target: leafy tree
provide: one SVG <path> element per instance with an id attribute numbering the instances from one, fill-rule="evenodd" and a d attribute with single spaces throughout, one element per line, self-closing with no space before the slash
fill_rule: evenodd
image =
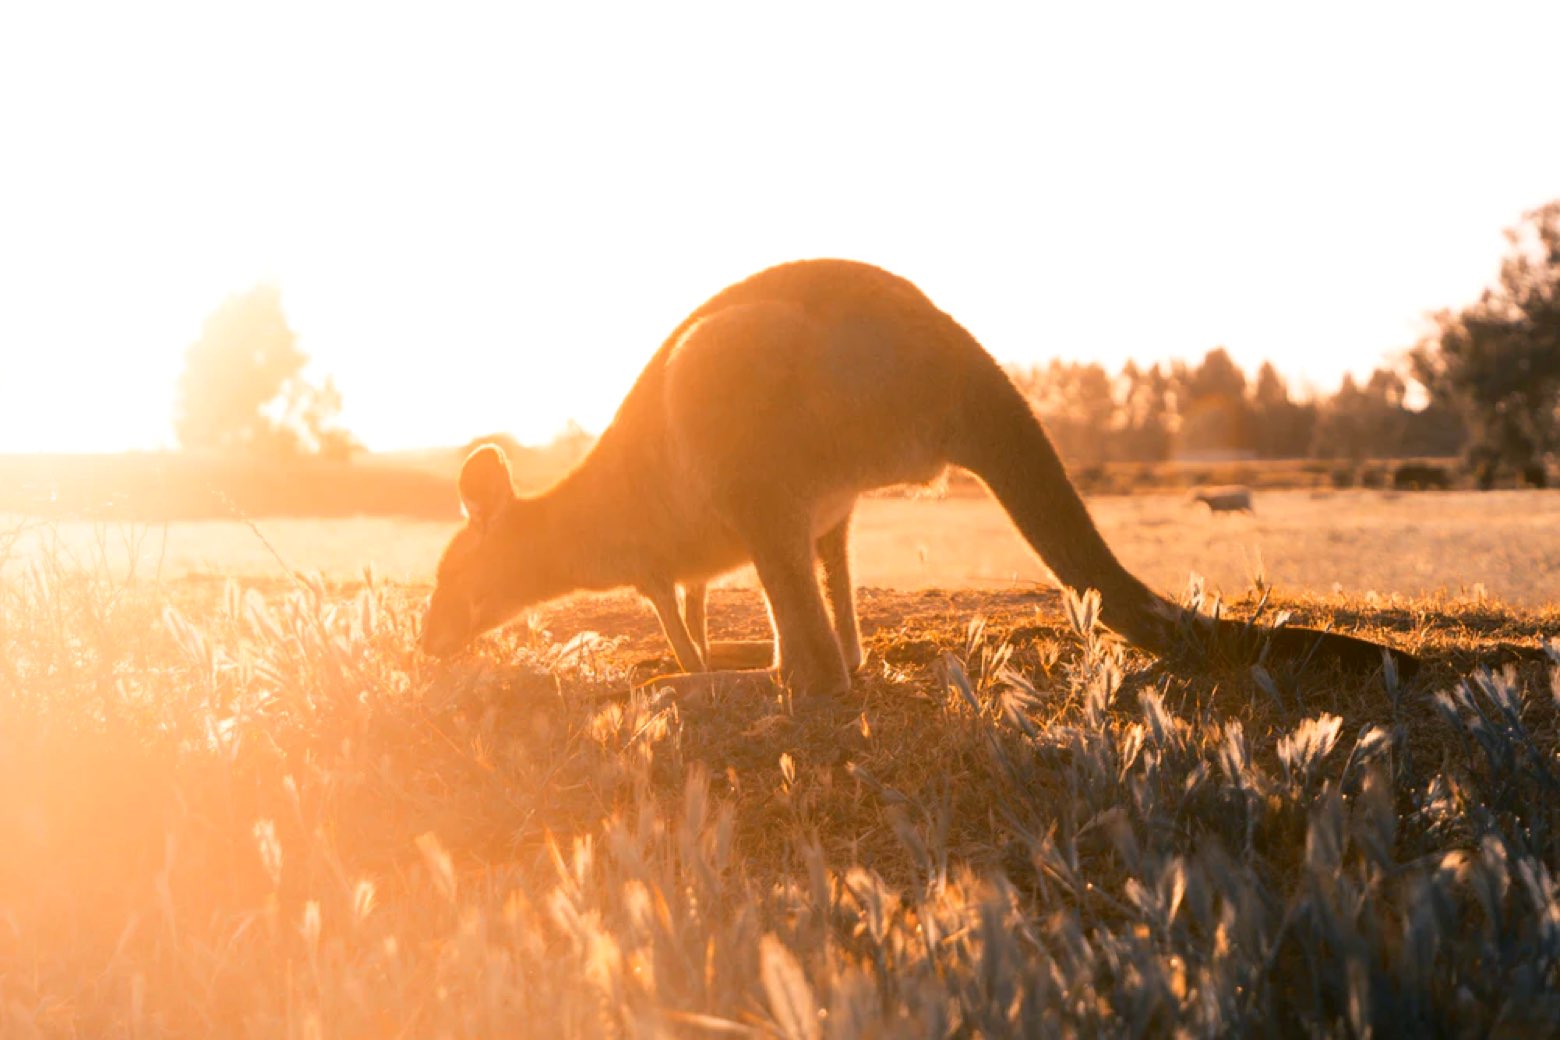
<path id="1" fill-rule="evenodd" d="M 206 320 L 199 338 L 187 349 L 185 368 L 179 379 L 175 428 L 181 445 L 188 450 L 210 450 L 277 455 L 319 454 L 347 458 L 357 446 L 348 433 L 335 424 L 341 409 L 341 394 L 329 377 L 318 387 L 301 376 L 309 358 L 297 348 L 296 335 L 287 323 L 276 286 L 262 285 L 228 298 Z"/>
<path id="2" fill-rule="evenodd" d="M 1223 347 L 1208 351 L 1199 367 L 1186 372 L 1182 388 L 1181 415 L 1182 420 L 1181 441 L 1183 450 L 1195 452 L 1225 452 L 1246 450 L 1251 447 L 1250 416 L 1245 399 L 1245 376 Z"/>
<path id="3" fill-rule="evenodd" d="M 1560 199 L 1524 215 L 1524 222 L 1506 232 L 1509 250 L 1502 263 L 1497 284 L 1461 312 L 1442 311 L 1432 316 L 1437 329 L 1411 352 L 1414 373 L 1436 401 L 1456 408 L 1464 417 L 1469 433 L 1467 453 L 1484 486 L 1489 486 L 1499 466 L 1541 473 L 1544 458 L 1560 444 Z"/>
<path id="4" fill-rule="evenodd" d="M 1118 379 L 1120 404 L 1118 422 L 1119 454 L 1121 458 L 1139 461 L 1162 461 L 1170 457 L 1176 422 L 1170 395 L 1169 380 L 1157 364 L 1145 371 L 1128 361 Z"/>
<path id="5" fill-rule="evenodd" d="M 1054 360 L 1043 370 L 1033 369 L 1019 377 L 1019 385 L 1031 398 L 1060 454 L 1072 465 L 1091 466 L 1104 462 L 1110 454 L 1111 429 L 1116 412 L 1110 377 L 1098 363 L 1081 364 Z"/>
<path id="6" fill-rule="evenodd" d="M 1286 382 L 1270 362 L 1264 362 L 1258 372 L 1251 394 L 1249 406 L 1252 423 L 1252 446 L 1262 458 L 1293 458 L 1305 456 L 1310 448 L 1316 422 L 1316 406 L 1308 402 L 1302 403 L 1292 399 Z"/>
<path id="7" fill-rule="evenodd" d="M 1403 455 L 1410 457 L 1438 457 L 1455 456 L 1464 451 L 1468 440 L 1463 413 L 1444 401 L 1433 400 L 1418 411 L 1409 411 L 1405 421 L 1402 448 Z"/>
<path id="8" fill-rule="evenodd" d="M 1199 366 L 1188 373 L 1185 390 L 1192 400 L 1211 398 L 1221 399 L 1236 398 L 1244 395 L 1246 380 L 1244 373 L 1229 355 L 1225 348 L 1217 347 L 1207 352 Z"/>
<path id="9" fill-rule="evenodd" d="M 1402 378 L 1390 369 L 1377 368 L 1362 388 L 1349 373 L 1345 375 L 1337 393 L 1320 405 L 1313 445 L 1313 454 L 1322 457 L 1351 459 L 1357 462 L 1370 457 L 1385 458 L 1399 455 L 1410 414 L 1404 404 L 1406 387 Z"/>
<path id="10" fill-rule="evenodd" d="M 1327 458 L 1348 458 L 1357 462 L 1369 454 L 1363 423 L 1363 394 L 1351 373 L 1345 373 L 1337 392 L 1321 403 L 1312 448 L 1312 455 Z"/>

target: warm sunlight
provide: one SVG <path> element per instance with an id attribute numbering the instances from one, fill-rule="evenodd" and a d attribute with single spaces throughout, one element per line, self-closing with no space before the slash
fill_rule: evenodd
<path id="1" fill-rule="evenodd" d="M 1560 1036 L 1560 137 L 1553 128 L 1560 4 L 924 4 L 895 0 L 611 3 L 107 2 L 0 4 L 0 1037 L 553 1037 Z"/>
<path id="2" fill-rule="evenodd" d="M 474 9 L 433 18 L 366 5 L 273 5 L 247 12 L 195 4 L 76 11 L 53 5 L 10 6 L 0 17 L 0 127 L 9 159 L 0 175 L 1 452 L 169 447 L 174 380 L 205 316 L 230 294 L 274 282 L 314 374 L 332 374 L 345 395 L 345 421 L 372 449 L 454 443 L 492 429 L 543 440 L 570 417 L 598 430 L 662 335 L 715 288 L 779 260 L 830 254 L 869 260 L 910 276 L 1005 360 L 1195 357 L 1221 343 L 1248 368 L 1270 358 L 1286 373 L 1327 386 L 1414 342 L 1423 312 L 1471 300 L 1493 274 L 1504 228 L 1555 192 L 1560 148 L 1513 100 L 1544 95 L 1558 15 L 1552 6 L 1482 9 L 1477 21 L 1408 5 L 1295 17 L 1234 6 L 1096 12 L 1015 7 L 947 18 L 892 5 L 752 7 L 665 5 L 602 14 L 566 6 Z"/>

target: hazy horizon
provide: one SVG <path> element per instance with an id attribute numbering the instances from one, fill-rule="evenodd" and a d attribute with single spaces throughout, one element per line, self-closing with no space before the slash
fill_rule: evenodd
<path id="1" fill-rule="evenodd" d="M 1508 225 L 1560 193 L 1560 141 L 1547 132 L 1549 44 L 1560 32 L 1560 9 L 1534 4 L 1428 11 L 1418 6 L 1309 5 L 1299 14 L 1234 5 L 1035 10 L 1021 5 L 942 14 L 877 4 L 774 9 L 682 4 L 617 10 L 442 8 L 436 18 L 366 6 L 281 4 L 251 11 L 158 3 L 129 9 L 7 8 L 0 16 L 0 136 L 13 160 L 0 175 L 0 352 L 0 453 L 171 447 L 174 383 L 204 318 L 227 297 L 263 281 L 276 284 L 314 376 L 333 375 L 346 400 L 341 422 L 374 451 L 454 445 L 500 429 L 539 443 L 570 420 L 599 432 L 644 362 L 683 315 L 728 283 L 776 262 L 823 254 L 867 260 L 912 279 L 1006 363 L 1195 359 L 1219 345 L 1250 373 L 1269 359 L 1293 382 L 1330 390 L 1345 372 L 1363 375 L 1420 337 L 1426 312 L 1470 303 L 1495 278 Z"/>
<path id="2" fill-rule="evenodd" d="M 447 441 L 385 445 L 363 444 L 360 449 L 377 456 L 415 455 L 460 449 L 481 438 L 509 436 L 523 447 L 540 450 L 564 441 L 580 431 L 592 438 L 598 437 L 611 418 L 610 412 L 599 426 L 589 428 L 571 416 L 565 417 L 560 426 L 551 430 L 536 430 L 527 435 L 502 425 L 472 430 L 469 435 Z M 0 456 L 152 454 L 183 451 L 173 434 L 171 424 L 166 442 L 125 447 L 47 447 L 31 449 L 10 448 L 0 442 Z M 1291 397 L 1303 403 L 1318 392 L 1325 397 L 1335 392 L 1344 377 L 1353 375 L 1352 371 L 1340 373 L 1334 385 L 1318 387 L 1310 381 L 1291 378 L 1293 374 L 1279 369 L 1280 374 L 1288 383 Z M 1195 367 L 1202 357 L 1181 359 L 1155 358 L 1128 358 L 1122 362 L 1131 361 L 1144 368 L 1158 365 L 1162 368 L 1174 361 L 1185 360 Z M 1417 389 L 1412 387 L 1406 407 L 1417 411 L 1423 404 Z M 1250 388 L 1255 381 L 1260 360 L 1243 368 Z M 1064 363 L 1089 363 L 1089 359 L 1058 357 Z M 1107 372 L 1113 377 L 1119 375 L 1119 366 L 1106 365 Z M 227 454 L 227 449 L 196 449 L 211 454 Z M 1052 359 L 1046 356 L 1033 362 L 1041 367 L 1048 365 Z M 342 425 L 355 434 L 347 420 Z M 1024 360 L 1010 364 L 1027 365 Z"/>

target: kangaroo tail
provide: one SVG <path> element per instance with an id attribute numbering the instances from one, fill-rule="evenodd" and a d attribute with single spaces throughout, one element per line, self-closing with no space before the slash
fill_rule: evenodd
<path id="1" fill-rule="evenodd" d="M 1077 591 L 1093 588 L 1101 593 L 1101 621 L 1134 645 L 1160 656 L 1189 648 L 1205 656 L 1237 661 L 1254 659 L 1266 640 L 1270 657 L 1295 660 L 1332 658 L 1351 670 L 1367 670 L 1381 665 L 1384 646 L 1351 636 L 1302 628 L 1259 631 L 1244 623 L 1200 615 L 1179 606 L 1152 591 L 1119 562 L 1099 532 L 1048 437 L 1025 398 L 995 362 L 988 359 L 965 387 L 967 396 L 949 456 L 953 462 L 974 472 L 990 489 L 1024 537 L 1061 583 Z M 1419 667 L 1415 658 L 1393 649 L 1400 675 L 1410 675 Z"/>

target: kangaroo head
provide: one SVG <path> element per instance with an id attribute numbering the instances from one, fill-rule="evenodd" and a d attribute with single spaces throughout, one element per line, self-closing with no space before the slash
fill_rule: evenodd
<path id="1" fill-rule="evenodd" d="M 497 446 L 484 445 L 474 450 L 464 463 L 457 483 L 468 522 L 453 536 L 439 563 L 435 585 L 422 626 L 421 643 L 424 652 L 443 657 L 460 649 L 478 635 L 505 622 L 524 607 L 543 598 L 533 586 L 535 576 L 525 559 L 531 539 L 528 535 L 531 502 L 515 495 L 506 458 Z"/>

